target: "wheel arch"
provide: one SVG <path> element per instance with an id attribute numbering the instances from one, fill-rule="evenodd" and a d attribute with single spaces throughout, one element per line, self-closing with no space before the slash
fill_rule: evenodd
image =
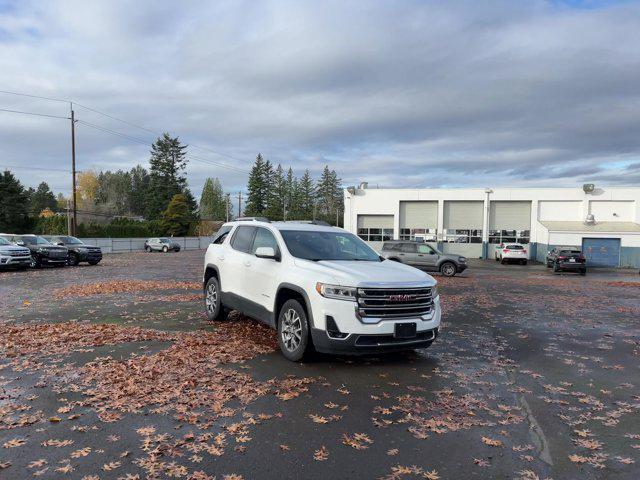
<path id="1" fill-rule="evenodd" d="M 291 299 L 296 299 L 300 301 L 310 323 L 310 328 L 315 325 L 313 318 L 310 301 L 306 291 L 299 286 L 288 283 L 283 283 L 278 286 L 274 302 L 273 317 L 273 324 L 277 329 L 277 320 L 282 306 L 287 301 Z"/>
<path id="2" fill-rule="evenodd" d="M 207 283 L 211 277 L 213 277 L 217 278 L 219 284 L 221 285 L 221 281 L 218 268 L 214 265 L 210 264 L 208 264 L 205 269 L 203 280 L 203 290 L 206 290 L 206 287 Z"/>

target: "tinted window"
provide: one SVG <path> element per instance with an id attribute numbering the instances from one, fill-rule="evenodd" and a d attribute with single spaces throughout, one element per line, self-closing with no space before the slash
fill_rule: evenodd
<path id="1" fill-rule="evenodd" d="M 386 251 L 398 251 L 401 249 L 401 245 L 403 244 L 397 243 L 388 243 L 388 242 L 383 244 L 383 248 L 382 249 Z"/>
<path id="2" fill-rule="evenodd" d="M 231 244 L 234 249 L 247 253 L 251 251 L 253 240 L 254 235 L 256 227 L 241 226 L 236 229 Z"/>
<path id="3" fill-rule="evenodd" d="M 221 244 L 224 242 L 232 228 L 231 226 L 222 226 L 216 234 L 212 242 L 214 244 Z"/>
<path id="4" fill-rule="evenodd" d="M 436 254 L 436 253 L 433 249 L 433 248 L 428 245 L 418 245 L 418 253 L 425 254 Z"/>
<path id="5" fill-rule="evenodd" d="M 522 245 L 514 244 L 509 244 L 511 245 L 507 245 L 505 248 L 512 250 L 522 250 L 523 248 L 523 246 Z"/>
<path id="6" fill-rule="evenodd" d="M 264 247 L 269 247 L 273 248 L 276 253 L 278 253 L 278 245 L 276 240 L 272 233 L 268 230 L 264 228 L 257 228 L 256 234 L 253 243 L 252 253 L 255 254 L 257 248 Z"/>
<path id="7" fill-rule="evenodd" d="M 412 243 L 406 243 L 408 244 L 403 244 L 401 248 L 401 251 L 407 253 L 415 253 L 417 250 L 417 245 Z"/>
<path id="8" fill-rule="evenodd" d="M 559 253 L 564 254 L 579 254 L 582 252 L 579 250 L 563 250 Z"/>
<path id="9" fill-rule="evenodd" d="M 9 241 L 1 237 L 0 238 L 0 245 L 13 245 Z"/>

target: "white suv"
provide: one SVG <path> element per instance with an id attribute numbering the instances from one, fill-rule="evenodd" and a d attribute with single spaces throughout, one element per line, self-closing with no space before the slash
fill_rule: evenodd
<path id="1" fill-rule="evenodd" d="M 428 347 L 437 336 L 441 319 L 441 310 L 436 281 L 421 270 L 383 258 L 356 236 L 342 229 L 306 222 L 270 222 L 265 219 L 250 218 L 224 224 L 207 250 L 204 265 L 204 283 L 206 312 L 210 320 L 224 320 L 229 310 L 234 309 L 277 329 L 280 348 L 287 359 L 297 361 L 314 349 L 321 352 L 354 354 Z"/>

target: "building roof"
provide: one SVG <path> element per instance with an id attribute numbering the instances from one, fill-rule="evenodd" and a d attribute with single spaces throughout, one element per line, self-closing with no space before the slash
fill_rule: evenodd
<path id="1" fill-rule="evenodd" d="M 539 222 L 550 231 L 577 232 L 592 232 L 596 233 L 601 232 L 611 233 L 615 232 L 624 233 L 640 233 L 640 224 L 633 222 L 597 222 L 593 224 L 589 224 L 579 221 L 541 221 Z"/>

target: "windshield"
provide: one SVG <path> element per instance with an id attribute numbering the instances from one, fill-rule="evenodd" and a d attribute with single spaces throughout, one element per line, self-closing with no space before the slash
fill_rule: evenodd
<path id="1" fill-rule="evenodd" d="M 12 243 L 1 237 L 0 238 L 0 245 L 6 246 L 7 245 L 12 245 Z"/>
<path id="2" fill-rule="evenodd" d="M 47 240 L 42 237 L 38 236 L 24 236 L 20 237 L 16 237 L 16 241 L 22 241 L 27 245 L 49 245 L 51 244 Z"/>
<path id="3" fill-rule="evenodd" d="M 295 257 L 314 261 L 331 260 L 354 261 L 381 261 L 377 253 L 356 236 L 346 232 L 328 232 L 306 231 L 282 230 L 281 234 L 290 253 Z"/>
<path id="4" fill-rule="evenodd" d="M 171 243 L 171 241 L 167 238 L 161 238 L 159 239 L 160 243 Z"/>
<path id="5" fill-rule="evenodd" d="M 60 241 L 66 244 L 72 244 L 70 245 L 77 244 L 82 244 L 84 243 L 75 237 L 69 236 L 61 236 L 63 237 L 59 237 Z"/>

